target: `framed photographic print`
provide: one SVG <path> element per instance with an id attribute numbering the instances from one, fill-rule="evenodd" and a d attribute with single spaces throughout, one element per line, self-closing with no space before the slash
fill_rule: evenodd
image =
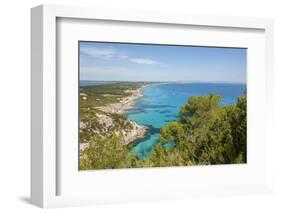
<path id="1" fill-rule="evenodd" d="M 79 72 L 80 76 L 79 95 L 79 132 L 80 170 L 135 168 L 203 165 L 247 163 L 247 131 L 246 64 L 247 48 L 189 46 L 177 45 L 141 44 L 83 41 L 79 41 Z"/>
<path id="2" fill-rule="evenodd" d="M 272 52 L 273 43 L 272 34 L 273 27 L 272 20 L 266 19 L 202 16 L 194 16 L 183 14 L 165 14 L 134 11 L 103 10 L 92 8 L 86 8 L 44 5 L 32 9 L 32 163 L 32 180 L 31 197 L 34 204 L 43 207 L 85 205 L 102 203 L 135 202 L 147 200 L 162 200 L 188 197 L 261 193 L 270 192 L 270 134 L 272 98 L 271 94 L 273 73 Z"/>

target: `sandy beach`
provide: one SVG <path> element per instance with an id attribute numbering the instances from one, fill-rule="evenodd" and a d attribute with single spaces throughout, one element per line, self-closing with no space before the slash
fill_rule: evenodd
<path id="1" fill-rule="evenodd" d="M 100 107 L 98 107 L 99 110 L 110 113 L 114 113 L 123 114 L 133 107 L 137 99 L 143 96 L 143 89 L 148 86 L 147 85 L 143 86 L 142 87 L 135 90 L 129 90 L 125 92 L 131 93 L 131 95 L 123 98 L 117 103 L 115 103 Z"/>

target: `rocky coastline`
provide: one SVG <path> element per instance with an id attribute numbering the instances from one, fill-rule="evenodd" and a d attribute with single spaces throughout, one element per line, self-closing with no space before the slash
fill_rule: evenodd
<path id="1" fill-rule="evenodd" d="M 148 85 L 145 85 L 135 90 L 127 90 L 126 92 L 131 94 L 130 96 L 124 97 L 117 103 L 113 103 L 102 107 L 97 108 L 100 110 L 107 113 L 112 113 L 123 114 L 125 113 L 134 106 L 136 100 L 142 97 L 143 95 L 143 89 Z M 127 121 L 131 124 L 132 128 L 130 129 L 121 130 L 121 132 L 116 134 L 121 134 L 123 138 L 123 142 L 125 146 L 126 145 L 140 138 L 144 138 L 146 134 L 147 128 L 147 127 L 136 123 L 136 122 L 129 120 Z"/>
<path id="2" fill-rule="evenodd" d="M 103 132 L 98 132 L 104 136 L 112 134 L 111 129 L 116 125 L 113 118 L 109 115 L 115 114 L 124 115 L 130 108 L 134 107 L 135 101 L 143 96 L 143 89 L 149 85 L 144 85 L 138 89 L 132 90 L 128 90 L 124 92 L 131 94 L 120 99 L 118 103 L 113 103 L 100 107 L 96 107 L 100 113 L 96 113 L 96 119 L 100 125 L 104 127 Z M 134 121 L 126 119 L 126 124 L 131 128 L 118 128 L 118 130 L 115 130 L 114 133 L 121 136 L 123 144 L 127 145 L 138 139 L 145 137 L 148 129 L 148 127 L 138 124 Z M 80 150 L 83 150 L 88 147 L 88 143 L 80 143 Z M 86 127 L 85 123 L 80 122 L 80 129 Z"/>

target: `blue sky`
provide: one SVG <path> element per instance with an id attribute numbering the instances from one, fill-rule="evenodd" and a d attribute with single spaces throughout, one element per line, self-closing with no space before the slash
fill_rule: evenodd
<path id="1" fill-rule="evenodd" d="M 159 81 L 214 82 L 223 82 L 246 83 L 246 70 L 247 50 L 240 48 L 217 48 L 205 47 L 183 46 L 154 45 L 132 44 L 106 43 L 96 42 L 80 42 L 80 80 L 108 81 Z"/>

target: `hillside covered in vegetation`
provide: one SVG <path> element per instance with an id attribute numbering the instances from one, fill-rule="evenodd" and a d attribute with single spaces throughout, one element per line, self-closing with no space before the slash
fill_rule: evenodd
<path id="1" fill-rule="evenodd" d="M 89 146 L 92 140 L 98 136 L 103 139 L 108 139 L 113 135 L 119 136 L 122 144 L 124 145 L 128 144 L 138 138 L 144 137 L 146 131 L 146 127 L 137 124 L 136 122 L 128 120 L 123 113 L 133 107 L 134 100 L 142 96 L 141 88 L 147 84 L 141 83 L 110 83 L 112 84 L 89 86 L 80 88 L 80 105 L 79 112 L 80 116 L 79 135 L 80 150 L 82 151 Z"/>

